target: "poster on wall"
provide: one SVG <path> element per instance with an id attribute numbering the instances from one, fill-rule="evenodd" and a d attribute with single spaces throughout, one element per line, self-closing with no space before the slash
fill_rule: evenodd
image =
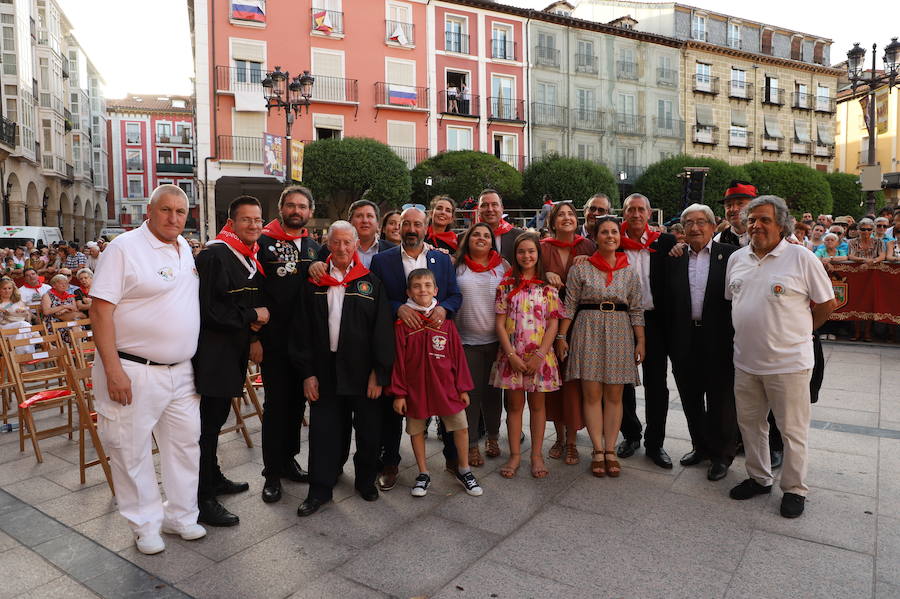
<path id="1" fill-rule="evenodd" d="M 283 178 L 285 173 L 284 160 L 283 140 L 281 136 L 264 133 L 264 145 L 263 149 L 264 161 L 264 174 L 279 178 Z"/>
<path id="2" fill-rule="evenodd" d="M 298 182 L 302 181 L 303 169 L 303 164 L 304 150 L 305 146 L 303 142 L 298 140 L 291 140 L 291 179 Z"/>

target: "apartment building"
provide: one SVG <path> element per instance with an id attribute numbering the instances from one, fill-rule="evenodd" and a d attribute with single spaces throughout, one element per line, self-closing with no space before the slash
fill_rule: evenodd
<path id="1" fill-rule="evenodd" d="M 195 191 L 195 160 L 192 98 L 149 95 L 130 95 L 126 98 L 107 101 L 109 136 L 109 150 L 113 175 L 109 192 L 110 201 L 119 224 L 126 228 L 140 225 L 146 215 L 148 198 L 154 188 L 162 184 L 174 184 L 184 190 L 189 200 L 189 216 L 185 231 L 196 232 L 198 225 L 198 210 Z"/>
<path id="2" fill-rule="evenodd" d="M 106 222 L 108 211 L 105 198 L 107 190 L 106 118 L 103 97 L 103 80 L 72 34 L 70 24 L 57 4 L 51 0 L 8 0 L 0 3 L 0 26 L 2 30 L 2 73 L 0 77 L 0 106 L 3 116 L 0 128 L 0 156 L 8 155 L 0 168 L 3 208 L 0 217 L 5 225 L 59 226 L 65 239 L 86 240 L 95 237 Z"/>

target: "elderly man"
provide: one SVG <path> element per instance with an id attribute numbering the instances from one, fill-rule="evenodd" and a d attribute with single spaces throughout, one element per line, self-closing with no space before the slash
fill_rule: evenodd
<path id="1" fill-rule="evenodd" d="M 788 243 L 784 237 L 790 234 L 788 207 L 782 198 L 762 195 L 746 207 L 743 217 L 751 236 L 750 246 L 742 248 L 730 257 L 726 274 L 726 299 L 731 299 L 734 331 L 735 395 L 738 419 L 745 449 L 748 478 L 730 491 L 731 498 L 741 500 L 771 492 L 774 481 L 770 464 L 767 414 L 771 408 L 784 440 L 785 454 L 780 486 L 784 492 L 781 503 L 781 515 L 787 518 L 798 517 L 803 513 L 806 493 L 807 439 L 810 421 L 810 378 L 814 362 L 812 333 L 828 319 L 835 305 L 833 288 L 821 262 L 804 247 Z"/>
<path id="2" fill-rule="evenodd" d="M 646 354 L 642 366 L 645 397 L 646 430 L 644 436 L 645 453 L 658 467 L 672 469 L 671 459 L 663 447 L 669 398 L 667 383 L 667 345 L 662 308 L 666 302 L 664 287 L 666 264 L 665 257 L 675 245 L 675 238 L 671 234 L 654 232 L 649 229 L 651 207 L 649 199 L 640 194 L 633 194 L 627 197 L 623 205 L 625 220 L 621 226 L 620 250 L 626 253 L 629 263 L 638 274 L 641 282 L 642 305 L 645 320 Z M 642 429 L 636 410 L 635 386 L 626 385 L 623 392 L 623 418 L 621 430 L 624 438 L 617 447 L 617 456 L 624 458 L 631 457 L 640 445 Z"/>
<path id="3" fill-rule="evenodd" d="M 611 211 L 611 206 L 610 201 L 607 195 L 603 193 L 596 193 L 586 202 L 583 209 L 584 217 L 584 223 L 581 228 L 581 235 L 592 240 L 593 238 L 589 231 L 598 217 L 607 216 Z"/>
<path id="4" fill-rule="evenodd" d="M 355 487 L 365 501 L 376 501 L 379 496 L 375 483 L 382 407 L 380 400 L 382 388 L 389 384 L 394 356 L 393 326 L 389 304 L 381 280 L 362 265 L 356 251 L 358 237 L 355 228 L 346 221 L 337 221 L 330 226 L 327 243 L 330 251 L 326 274 L 303 289 L 301 307 L 293 321 L 290 342 L 291 358 L 303 382 L 305 396 L 310 403 L 310 453 L 309 470 L 310 484 L 307 497 L 298 509 L 298 516 L 305 517 L 313 514 L 332 498 L 332 491 L 339 476 L 351 425 L 356 434 Z"/>
<path id="5" fill-rule="evenodd" d="M 435 274 L 438 304 L 428 316 L 439 323 L 452 316 L 460 309 L 462 297 L 456 282 L 456 271 L 448 255 L 440 250 L 426 251 L 424 240 L 427 228 L 425 212 L 413 207 L 402 211 L 400 231 L 402 246 L 392 248 L 375 256 L 372 262 L 372 272 L 381 279 L 391 306 L 393 317 L 401 319 L 412 329 L 422 328 L 421 320 L 417 312 L 405 304 L 407 300 L 407 281 L 410 271 L 421 268 L 427 268 Z M 378 486 L 385 491 L 392 489 L 396 483 L 400 458 L 399 450 L 402 437 L 402 417 L 393 410 L 393 401 L 385 398 L 383 406 L 381 439 L 382 451 L 380 458 L 381 473 Z M 458 464 L 457 455 L 452 435 L 444 435 L 444 453 L 447 470 L 456 474 Z M 491 203 L 498 200 L 488 197 L 487 201 Z"/>
<path id="6" fill-rule="evenodd" d="M 511 265 L 514 261 L 514 246 L 516 238 L 524 231 L 515 227 L 503 218 L 504 209 L 501 196 L 495 189 L 485 189 L 479 194 L 477 212 L 479 221 L 487 223 L 494 229 L 495 248 Z"/>
<path id="7" fill-rule="evenodd" d="M 85 244 L 87 267 L 94 271 L 96 268 L 101 252 L 98 242 L 90 241 Z"/>
<path id="8" fill-rule="evenodd" d="M 370 267 L 373 257 L 377 254 L 393 247 L 393 243 L 379 238 L 379 222 L 380 214 L 377 204 L 365 198 L 352 203 L 348 210 L 348 220 L 356 230 L 359 240 L 359 246 L 357 252 L 362 263 L 366 268 Z M 324 271 L 324 264 L 313 264 L 310 270 L 310 275 L 314 278 L 318 278 Z M 330 253 L 329 247 L 326 243 L 320 250 L 318 259 L 324 261 Z"/>
<path id="9" fill-rule="evenodd" d="M 756 187 L 748 182 L 735 180 L 731 182 L 724 195 L 722 202 L 724 206 L 726 219 L 730 226 L 715 236 L 715 242 L 732 245 L 738 247 L 746 247 L 749 243 L 749 235 L 741 219 L 741 211 L 750 201 L 758 195 Z"/>
<path id="10" fill-rule="evenodd" d="M 833 224 L 833 220 L 832 215 L 828 214 L 819 214 L 817 218 L 817 223 L 822 225 L 828 228 Z"/>
<path id="11" fill-rule="evenodd" d="M 737 425 L 734 400 L 734 367 L 732 357 L 733 333 L 730 302 L 724 298 L 726 267 L 730 256 L 738 247 L 713 241 L 715 218 L 711 208 L 701 204 L 692 204 L 681 213 L 681 223 L 684 227 L 688 250 L 679 257 L 667 257 L 665 286 L 667 338 L 674 341 L 668 345 L 674 375 L 692 440 L 693 450 L 680 459 L 683 466 L 691 466 L 710 460 L 707 478 L 714 481 L 724 478 L 736 452 L 737 442 Z"/>
<path id="12" fill-rule="evenodd" d="M 147 220 L 138 228 L 117 237 L 105 250 L 92 283 L 92 327 L 99 357 L 94 363 L 92 374 L 99 433 L 110 460 L 119 512 L 126 518 L 134 534 L 138 550 L 149 555 L 166 549 L 159 532 L 177 534 L 187 540 L 202 538 L 207 532 L 198 523 L 197 494 L 200 426 L 199 405 L 190 358 L 195 352 L 200 327 L 199 282 L 191 250 L 181 234 L 188 214 L 188 198 L 178 186 L 163 185 L 152 191 Z M 159 449 L 166 501 L 162 502 L 158 489 L 151 444 L 153 434 Z"/>

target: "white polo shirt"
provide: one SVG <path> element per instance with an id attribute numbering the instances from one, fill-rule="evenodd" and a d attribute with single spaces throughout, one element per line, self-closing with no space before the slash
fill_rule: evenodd
<path id="1" fill-rule="evenodd" d="M 190 359 L 196 351 L 200 326 L 199 279 L 190 246 L 182 236 L 178 237 L 179 252 L 175 247 L 156 238 L 145 221 L 139 228 L 116 237 L 101 255 L 91 288 L 91 296 L 117 305 L 113 317 L 116 333 L 116 346 L 118 350 L 160 363 L 178 363 Z"/>
<path id="2" fill-rule="evenodd" d="M 797 372 L 813 368 L 812 317 L 810 302 L 823 303 L 835 298 L 832 284 L 820 260 L 803 246 L 792 244 L 782 239 L 774 249 L 761 259 L 754 254 L 750 245 L 731 254 L 727 267 L 725 297 L 732 301 L 732 318 L 734 329 L 734 366 L 751 374 L 766 375 Z"/>
<path id="3" fill-rule="evenodd" d="M 19 290 L 21 299 L 26 305 L 34 303 L 40 302 L 43 295 L 51 289 L 50 285 L 43 283 L 37 288 L 31 288 L 23 285 Z"/>

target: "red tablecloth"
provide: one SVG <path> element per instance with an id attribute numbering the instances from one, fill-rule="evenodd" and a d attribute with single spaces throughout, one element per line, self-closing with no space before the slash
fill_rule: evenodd
<path id="1" fill-rule="evenodd" d="M 859 264 L 832 264 L 833 269 L 830 274 L 833 282 L 838 308 L 830 315 L 830 320 L 871 320 L 900 325 L 900 265 L 894 264 L 881 263 L 866 268 Z"/>

